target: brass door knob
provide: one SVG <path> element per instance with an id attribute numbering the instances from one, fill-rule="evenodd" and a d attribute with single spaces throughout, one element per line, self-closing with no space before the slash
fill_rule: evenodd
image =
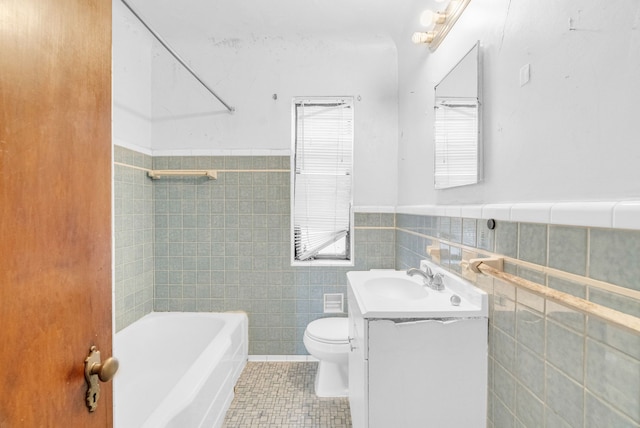
<path id="1" fill-rule="evenodd" d="M 114 376 L 119 368 L 119 364 L 118 360 L 112 357 L 108 357 L 103 363 L 93 363 L 90 369 L 90 375 L 97 375 L 101 382 L 107 382 L 111 380 Z"/>
<path id="2" fill-rule="evenodd" d="M 119 366 L 118 360 L 112 357 L 108 358 L 103 362 L 101 362 L 100 351 L 94 346 L 92 346 L 89 354 L 85 361 L 85 378 L 87 385 L 86 402 L 89 412 L 93 412 L 96 410 L 98 401 L 100 396 L 100 386 L 98 380 L 105 382 L 109 381 L 113 378 L 117 371 Z"/>

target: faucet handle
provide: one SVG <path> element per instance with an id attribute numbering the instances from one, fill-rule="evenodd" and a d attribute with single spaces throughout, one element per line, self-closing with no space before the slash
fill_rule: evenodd
<path id="1" fill-rule="evenodd" d="M 441 273 L 436 273 L 432 278 L 430 284 L 431 288 L 435 290 L 442 290 L 444 289 L 443 274 Z"/>
<path id="2" fill-rule="evenodd" d="M 430 267 L 425 265 L 424 267 L 425 269 L 424 271 L 431 281 L 433 280 L 434 276 L 434 275 Z"/>

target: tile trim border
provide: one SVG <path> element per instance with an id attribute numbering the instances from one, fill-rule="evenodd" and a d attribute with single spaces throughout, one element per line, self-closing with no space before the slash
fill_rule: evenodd
<path id="1" fill-rule="evenodd" d="M 402 214 L 461 217 L 481 219 L 493 219 L 505 221 L 549 224 L 558 225 L 640 230 L 640 201 L 602 201 L 600 202 L 560 202 L 514 203 L 475 205 L 428 205 L 400 206 L 395 209 L 396 213 Z"/>
<path id="2" fill-rule="evenodd" d="M 291 156 L 291 149 L 201 149 L 187 150 L 179 149 L 177 150 L 152 150 L 152 156 L 223 156 Z"/>
<path id="3" fill-rule="evenodd" d="M 116 166 L 120 166 L 134 169 L 146 172 L 148 173 L 152 171 L 151 169 L 125 163 L 119 162 L 114 162 L 112 163 Z"/>

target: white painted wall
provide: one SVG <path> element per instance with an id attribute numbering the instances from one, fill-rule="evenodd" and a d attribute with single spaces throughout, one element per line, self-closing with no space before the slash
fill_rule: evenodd
<path id="1" fill-rule="evenodd" d="M 159 19 L 172 20 L 163 15 L 161 6 L 137 11 L 223 99 L 237 109 L 231 115 L 160 45 L 119 0 L 113 0 L 113 132 L 115 144 L 153 155 L 262 155 L 266 154 L 289 155 L 291 148 L 291 99 L 296 96 L 355 96 L 355 132 L 354 205 L 395 207 L 397 186 L 398 85 L 397 74 L 397 54 L 394 42 L 388 36 L 311 34 L 303 35 L 257 35 L 245 33 L 224 38 L 208 36 L 198 38 L 182 29 L 186 37 L 174 37 L 176 29 Z"/>
<path id="2" fill-rule="evenodd" d="M 362 96 L 356 104 L 355 204 L 359 206 L 479 204 L 509 202 L 619 200 L 640 198 L 640 105 L 640 4 L 635 0 L 568 0 L 541 5 L 533 0 L 473 0 L 450 34 L 435 53 L 409 42 L 412 31 L 419 29 L 418 16 L 428 2 L 413 0 L 411 18 L 392 42 L 387 37 L 337 36 L 313 33 L 304 36 L 243 34 L 229 39 L 210 37 L 198 41 L 170 40 L 177 50 L 223 98 L 238 110 L 231 116 L 156 43 L 118 0 L 114 0 L 114 140 L 121 145 L 138 147 L 155 154 L 243 154 L 288 153 L 291 143 L 290 101 L 293 96 L 330 95 Z M 433 190 L 433 87 L 475 42 L 481 40 L 483 57 L 484 157 L 485 180 L 481 184 L 439 191 Z M 531 82 L 521 87 L 518 81 L 519 68 L 531 64 Z"/>
<path id="3" fill-rule="evenodd" d="M 237 110 L 231 115 L 159 45 L 155 45 L 153 63 L 152 127 L 153 153 L 159 155 L 253 154 L 289 154 L 291 147 L 291 101 L 296 96 L 355 96 L 355 136 L 354 205 L 396 206 L 398 113 L 397 84 L 397 56 L 394 43 L 387 37 L 366 38 L 321 36 L 290 37 L 250 35 L 228 39 L 178 40 L 168 41 L 184 60 L 228 103 Z"/>
<path id="4" fill-rule="evenodd" d="M 152 41 L 151 36 L 138 20 L 127 10 L 120 0 L 113 0 L 113 34 L 112 62 L 113 72 L 112 78 L 113 104 L 113 139 L 115 144 L 139 151 L 151 155 L 151 53 Z"/>
<path id="5" fill-rule="evenodd" d="M 426 3 L 414 0 L 415 19 L 397 39 L 399 63 L 400 134 L 398 168 L 398 205 L 441 204 L 475 204 L 509 202 L 612 200 L 637 199 L 640 195 L 640 3 L 636 0 L 570 0 L 542 3 L 531 0 L 473 0 L 436 53 L 410 43 L 411 33 L 419 28 L 418 17 Z M 481 184 L 439 191 L 433 190 L 433 87 L 477 40 L 481 40 L 483 60 L 485 182 Z M 521 87 L 519 83 L 519 68 L 526 64 L 531 64 L 531 83 Z M 573 20 L 574 31 L 569 28 L 569 19 Z"/>

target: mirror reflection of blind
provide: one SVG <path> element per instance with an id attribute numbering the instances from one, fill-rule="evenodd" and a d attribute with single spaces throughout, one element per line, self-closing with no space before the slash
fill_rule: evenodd
<path id="1" fill-rule="evenodd" d="M 351 100 L 332 100 L 328 103 L 310 100 L 297 102 L 295 106 L 296 121 L 295 140 L 295 159 L 293 220 L 295 260 L 301 261 L 316 258 L 349 259 L 349 245 L 352 171 L 353 159 L 353 106 Z"/>
<path id="2" fill-rule="evenodd" d="M 476 182 L 478 177 L 478 102 L 475 98 L 460 98 L 456 99 L 437 99 L 435 107 L 435 183 L 437 188 L 457 186 Z"/>

